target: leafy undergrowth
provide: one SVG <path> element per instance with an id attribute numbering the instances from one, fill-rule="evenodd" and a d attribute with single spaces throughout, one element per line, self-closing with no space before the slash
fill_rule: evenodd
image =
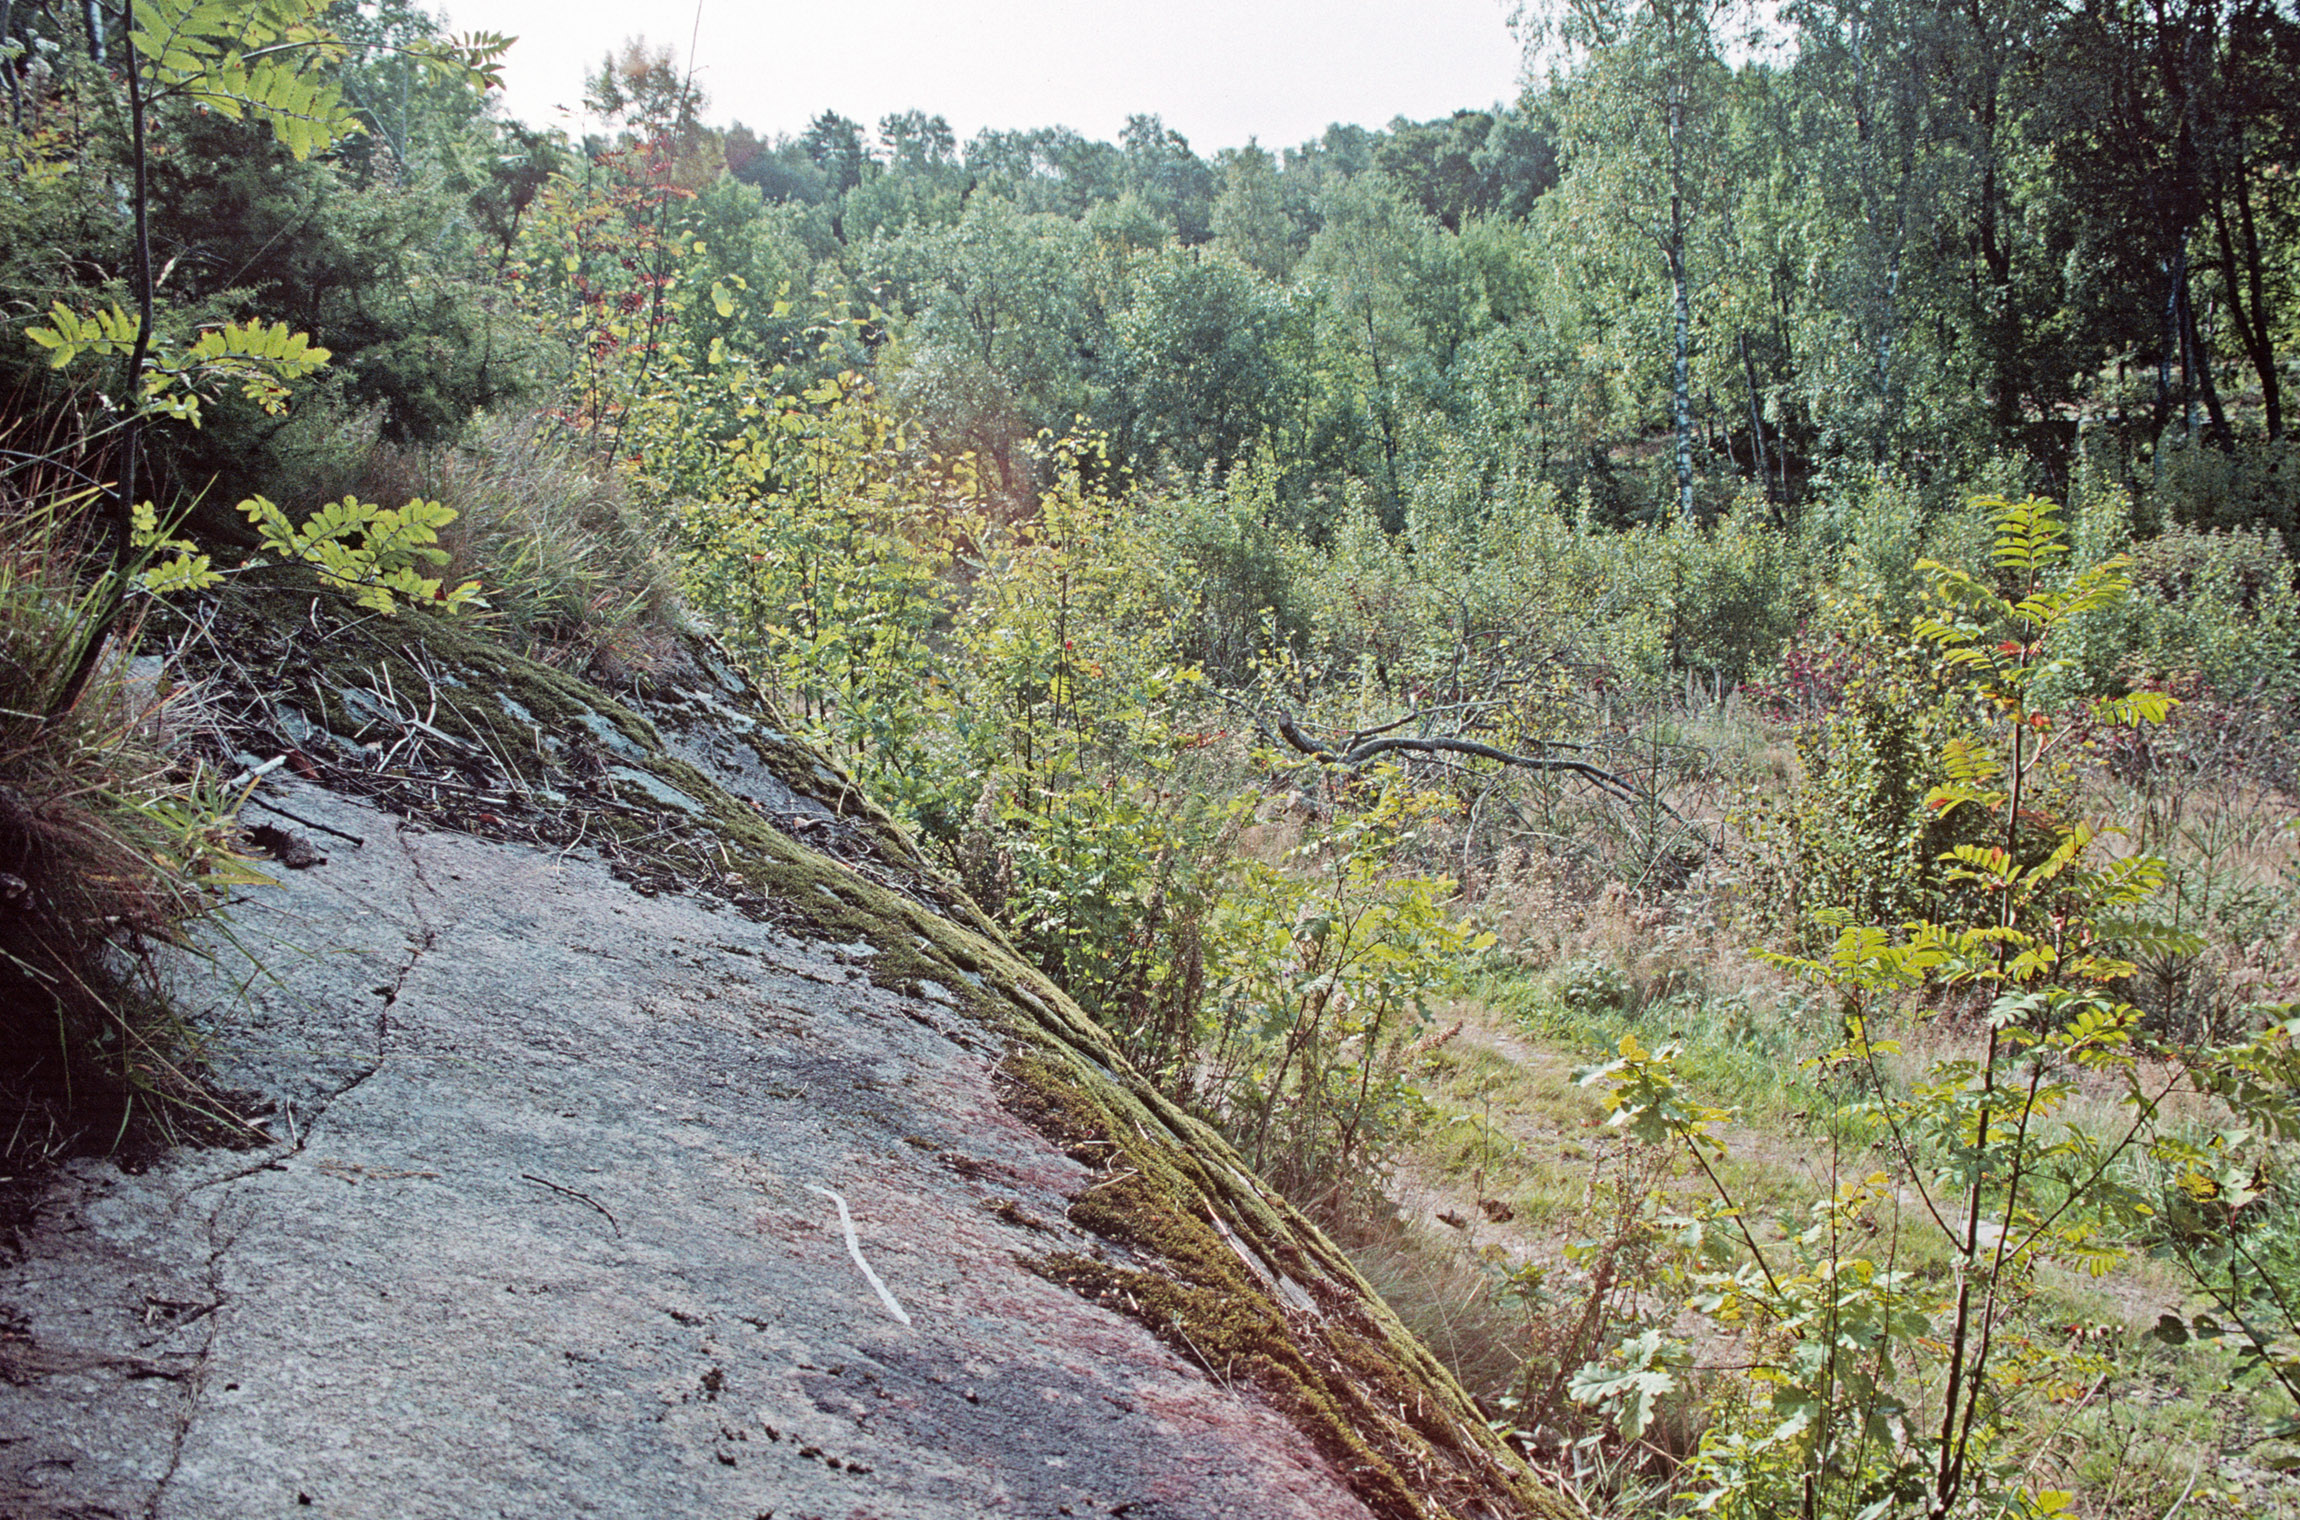
<path id="1" fill-rule="evenodd" d="M 2300 1513 L 2300 1220 L 2291 1168 L 2300 1134 L 2293 799 L 2211 710 L 2184 710 L 2159 686 L 2073 700 L 2066 652 L 2129 593 L 2129 558 L 2073 565 L 2054 506 L 1993 499 L 1999 538 L 1986 572 L 1923 563 L 1932 590 L 1897 636 L 1872 619 L 1856 629 L 1783 770 L 1758 742 L 1710 746 L 1738 775 L 1739 806 L 1709 813 L 1723 845 L 1692 881 L 1577 885 L 1556 851 L 1496 873 L 1474 904 L 1518 965 L 1489 975 L 1413 1053 L 1420 1122 L 1388 1173 L 1396 1219 L 1352 1238 L 1405 1316 L 1449 1352 L 1501 1424 L 1595 1509 L 1637 1514 L 1665 1507 L 1755 1515 Z"/>
<path id="2" fill-rule="evenodd" d="M 1500 979 L 1450 1006 L 1411 1070 L 1424 1111 L 1412 1145 L 1397 1155 L 1386 1189 L 1394 1210 L 1339 1230 L 1358 1268 L 1529 1455 L 1596 1513 L 1649 1513 L 1668 1504 L 1714 1402 L 1760 1352 L 1750 1339 L 1721 1334 L 1688 1309 L 1694 1260 L 1664 1224 L 1697 1208 L 1709 1185 L 1685 1159 L 1622 1134 L 1575 1070 L 1639 1024 L 1557 1004 L 1539 981 Z M 2023 1452 L 2036 1487 L 2070 1492 L 2075 1513 L 2099 1516 L 2300 1514 L 2300 1445 L 2264 1438 L 2279 1425 L 2284 1396 L 2229 1348 L 2196 1341 L 2173 1347 L 2154 1334 L 2161 1315 L 2188 1307 L 2187 1286 L 2161 1259 L 2136 1253 L 2103 1278 L 2055 1271 L 2003 1334 L 2033 1349 L 2041 1384 L 2051 1363 L 2063 1369 L 2007 1443 Z M 1790 1058 L 1773 1065 L 1770 1093 L 1751 1068 L 1720 1061 L 1721 1086 L 1746 1104 L 1720 1132 L 1728 1144 L 1718 1172 L 1747 1203 L 1761 1241 L 1780 1242 L 1858 1157 L 1833 1144 L 1810 1072 Z M 1688 1342 L 1689 1360 L 1635 1442 L 1569 1394 L 1575 1373 L 1654 1328 Z M 1737 1048 L 1737 1005 L 1713 1023 L 1682 1007 L 1665 1025 L 1691 1048 Z M 1946 1259 L 1912 1251 L 1901 1264 L 1937 1286 L 1946 1282 Z"/>

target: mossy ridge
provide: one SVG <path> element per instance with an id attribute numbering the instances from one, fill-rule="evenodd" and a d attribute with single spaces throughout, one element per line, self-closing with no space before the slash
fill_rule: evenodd
<path id="1" fill-rule="evenodd" d="M 1318 1446 L 1369 1509 L 1388 1520 L 1491 1514 L 1498 1493 L 1528 1514 L 1563 1516 L 1567 1511 L 1491 1433 L 1465 1393 L 1403 1329 L 1322 1233 L 1232 1171 L 1227 1177 L 1207 1160 L 1235 1162 L 1223 1141 L 1165 1134 L 1132 1073 L 1099 1082 L 1068 1052 L 1043 1046 L 1018 1050 L 1002 1066 L 1012 1108 L 1103 1176 L 1073 1199 L 1069 1219 L 1097 1236 L 1131 1248 L 1155 1264 L 1145 1269 L 1065 1252 L 1029 1261 L 1034 1271 L 1138 1322 L 1225 1383 L 1243 1383 L 1267 1398 Z M 1317 1306 L 1288 1313 L 1267 1272 L 1297 1283 Z"/>
<path id="2" fill-rule="evenodd" d="M 277 659 L 277 681 L 291 665 L 301 679 L 278 694 L 317 727 L 356 744 L 378 724 L 345 693 L 386 687 L 421 707 L 425 728 L 469 749 L 450 763 L 511 767 L 524 794 L 488 800 L 489 812 L 524 805 L 537 839 L 562 846 L 577 838 L 655 865 L 641 889 L 698 885 L 694 855 L 664 842 L 666 834 L 709 835 L 717 887 L 738 879 L 735 906 L 778 921 L 796 921 L 818 938 L 871 944 L 873 983 L 909 995 L 929 979 L 948 988 L 996 1029 L 1049 1037 L 1090 1056 L 1107 1074 L 1124 1066 L 1114 1042 L 1018 953 L 958 885 L 940 876 L 894 822 L 821 755 L 784 732 L 770 704 L 746 682 L 738 698 L 758 720 L 751 748 L 783 784 L 863 828 L 891 887 L 789 838 L 753 805 L 666 749 L 650 718 L 582 679 L 514 653 L 469 623 L 417 613 L 388 618 L 330 616 L 333 599 L 274 589 L 232 596 L 215 619 L 216 635 L 187 651 L 195 672 L 243 682 L 263 681 L 249 666 Z M 376 801 L 438 825 L 473 832 L 469 814 L 432 808 L 431 779 L 344 769 L 340 778 Z M 617 796 L 598 781 L 608 758 L 652 777 L 695 804 L 692 813 Z M 296 740 L 251 715 L 238 738 L 293 748 Z M 595 749 L 596 718 L 621 741 L 610 758 Z M 688 650 L 706 671 L 721 658 L 697 635 Z M 557 814 L 588 812 L 583 830 Z"/>
<path id="3" fill-rule="evenodd" d="M 977 1009 L 1003 1028 L 1016 1016 L 1057 1019 L 1069 1039 L 1087 1042 L 1107 1065 L 1118 1060 L 1114 1044 L 1017 953 L 956 884 L 940 878 L 894 822 L 822 756 L 778 730 L 772 709 L 750 688 L 744 696 L 767 723 L 752 747 L 783 784 L 863 828 L 884 868 L 900 884 L 933 897 L 931 908 L 789 838 L 755 807 L 688 762 L 667 753 L 651 719 L 578 677 L 517 655 L 469 625 L 421 614 L 324 625 L 305 597 L 252 595 L 230 612 L 228 642 L 242 648 L 279 640 L 278 627 L 321 627 L 322 637 L 293 649 L 305 681 L 283 697 L 328 733 L 357 742 L 377 721 L 343 693 L 380 684 L 421 705 L 425 727 L 515 773 L 540 834 L 561 845 L 578 837 L 575 824 L 553 821 L 554 796 L 594 814 L 582 837 L 604 848 L 654 857 L 656 886 L 694 884 L 695 860 L 660 842 L 665 832 L 706 833 L 725 849 L 711 857 L 742 883 L 738 907 L 771 901 L 774 918 L 801 920 L 816 936 L 873 944 L 872 979 L 891 990 L 915 994 L 919 982 L 932 979 L 977 1002 L 993 981 L 1003 994 Z M 693 813 L 615 795 L 582 769 L 603 769 L 607 759 L 650 776 L 694 803 Z M 351 776 L 376 798 L 448 827 L 463 827 L 463 819 L 424 808 L 426 780 L 360 772 Z M 593 752 L 596 717 L 625 745 L 604 756 Z"/>
<path id="4" fill-rule="evenodd" d="M 667 834 L 708 835 L 712 875 L 741 910 L 835 943 L 868 943 L 873 985 L 913 997 L 931 980 L 1014 1043 L 1000 1070 L 1009 1108 L 1104 1176 L 1072 1201 L 1072 1222 L 1147 1259 L 1151 1270 L 1065 1254 L 1034 1263 L 1034 1270 L 1138 1321 L 1227 1380 L 1238 1374 L 1296 1423 L 1375 1513 L 1404 1520 L 1519 1513 L 1562 1517 L 1569 1512 L 1486 1427 L 1470 1400 L 1313 1225 L 1254 1183 L 1226 1142 L 1131 1070 L 1108 1035 L 1020 953 L 970 900 L 937 874 L 894 822 L 821 755 L 786 734 L 754 687 L 736 694 L 765 723 L 747 738 L 777 780 L 867 830 L 892 886 L 790 839 L 753 805 L 665 749 L 653 721 L 587 682 L 509 651 L 472 627 L 423 614 L 325 627 L 308 597 L 249 597 L 234 619 L 257 644 L 299 624 L 322 632 L 316 647 L 301 647 L 314 723 L 354 742 L 374 724 L 342 693 L 362 683 L 423 695 L 426 727 L 484 754 L 532 791 L 586 793 L 591 842 L 652 860 L 654 888 L 694 887 L 700 859 L 662 841 Z M 615 757 L 695 803 L 693 812 L 599 796 L 596 776 L 577 775 L 599 720 L 622 740 Z M 470 824 L 428 808 L 423 781 L 359 773 L 378 800 L 454 828 Z M 578 832 L 534 797 L 536 831 L 560 843 Z M 1298 1285 L 1316 1307 L 1286 1312 L 1277 1277 Z M 706 671 L 713 657 L 698 640 L 693 652 Z"/>

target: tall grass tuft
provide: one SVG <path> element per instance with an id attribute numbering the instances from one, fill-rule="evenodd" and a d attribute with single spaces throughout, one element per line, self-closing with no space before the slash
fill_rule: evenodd
<path id="1" fill-rule="evenodd" d="M 14 1173 L 75 1149 L 116 1147 L 145 1120 L 164 1133 L 191 1124 L 206 1131 L 232 1126 L 196 1080 L 192 1041 L 159 992 L 153 950 L 183 940 L 186 923 L 215 909 L 221 889 L 252 878 L 230 845 L 229 799 L 213 770 L 172 758 L 166 735 L 187 725 L 196 693 L 165 693 L 151 661 L 130 661 L 135 629 L 122 629 L 77 699 L 59 710 L 59 700 L 108 603 L 108 586 L 87 568 L 104 560 L 102 536 L 77 509 L 85 499 L 0 494 L 0 1167 Z"/>
<path id="2" fill-rule="evenodd" d="M 381 444 L 372 451 L 358 485 L 361 496 L 394 502 L 416 497 L 443 502 L 459 515 L 440 538 L 451 559 L 440 573 L 453 585 L 467 578 L 481 581 L 488 623 L 511 645 L 545 663 L 578 670 L 646 665 L 648 650 L 672 599 L 672 578 L 651 535 L 627 503 L 621 476 L 596 469 L 589 459 L 553 440 L 533 419 L 486 417 L 459 446 L 410 449 Z"/>

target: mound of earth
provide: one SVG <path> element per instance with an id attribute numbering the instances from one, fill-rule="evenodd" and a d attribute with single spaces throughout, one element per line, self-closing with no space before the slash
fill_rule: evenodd
<path id="1" fill-rule="evenodd" d="M 1160 1096 L 835 767 L 779 730 L 774 713 L 707 641 L 686 637 L 615 695 L 432 618 L 335 620 L 309 601 L 247 600 L 207 627 L 188 654 L 218 685 L 243 764 L 268 769 L 243 816 L 275 859 L 175 994 L 205 1034 L 207 1069 L 261 1136 L 241 1149 L 179 1149 L 137 1174 L 83 1160 L 52 1178 L 0 1268 L 0 1516 L 562 1517 L 1293 1516 L 1508 1516 L 1564 1513 L 1326 1239 L 1252 1179 L 1220 1139 Z"/>

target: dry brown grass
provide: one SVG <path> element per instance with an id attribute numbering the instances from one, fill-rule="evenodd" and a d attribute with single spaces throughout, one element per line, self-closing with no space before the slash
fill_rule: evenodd
<path id="1" fill-rule="evenodd" d="M 2205 757 L 2161 758 L 2136 772 L 2099 767 L 2089 779 L 2103 815 L 2117 831 L 2108 841 L 2118 853 L 2152 854 L 2165 860 L 2172 878 L 2160 904 L 2166 917 L 2208 940 L 2203 951 L 2182 955 L 2141 955 L 2132 995 L 2172 1036 L 2209 1041 L 2243 1037 L 2247 1008 L 2300 999 L 2300 799 L 2240 768 L 2220 769 Z"/>

